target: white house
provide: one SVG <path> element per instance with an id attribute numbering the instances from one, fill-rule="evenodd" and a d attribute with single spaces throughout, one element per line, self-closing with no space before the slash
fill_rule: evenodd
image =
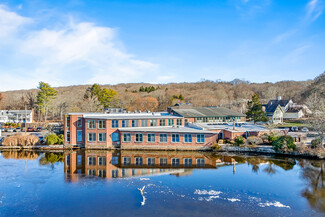
<path id="1" fill-rule="evenodd" d="M 25 117 L 27 123 L 32 123 L 33 121 L 33 111 L 31 110 L 0 110 L 0 123 L 24 123 L 25 121 Z M 26 118 L 26 114 L 27 114 L 27 118 Z"/>

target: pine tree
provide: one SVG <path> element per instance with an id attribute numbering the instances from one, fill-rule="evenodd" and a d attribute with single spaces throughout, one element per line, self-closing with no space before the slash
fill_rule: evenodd
<path id="1" fill-rule="evenodd" d="M 252 97 L 252 100 L 248 102 L 248 110 L 246 113 L 248 120 L 250 120 L 254 121 L 254 124 L 259 121 L 265 122 L 269 120 L 268 119 L 265 112 L 263 111 L 262 106 L 259 100 L 259 96 L 256 94 L 255 93 Z"/>

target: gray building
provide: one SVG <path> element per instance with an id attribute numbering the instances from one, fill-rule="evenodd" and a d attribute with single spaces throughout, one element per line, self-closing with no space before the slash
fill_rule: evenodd
<path id="1" fill-rule="evenodd" d="M 32 123 L 33 121 L 33 111 L 31 110 L 0 110 L 0 123 L 24 123 L 25 121 L 25 117 L 27 123 Z M 27 113 L 27 117 L 26 119 L 26 115 Z"/>

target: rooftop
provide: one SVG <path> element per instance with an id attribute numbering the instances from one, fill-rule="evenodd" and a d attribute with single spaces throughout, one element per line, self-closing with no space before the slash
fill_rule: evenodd
<path id="1" fill-rule="evenodd" d="M 250 132 L 265 131 L 269 131 L 268 129 L 263 126 L 254 124 L 242 123 L 237 123 L 235 127 L 235 131 L 233 128 L 233 123 L 230 124 L 226 123 L 195 123 L 190 125 L 193 127 L 196 127 L 197 129 L 210 130 L 227 130 L 233 132 Z"/>
<path id="2" fill-rule="evenodd" d="M 181 109 L 173 109 L 173 111 L 180 115 L 184 117 L 221 117 L 234 116 L 245 117 L 245 115 L 236 111 L 221 107 L 198 107 L 200 108 Z"/>
<path id="3" fill-rule="evenodd" d="M 125 128 L 117 128 L 122 132 L 154 132 L 171 133 L 200 133 L 211 134 L 215 134 L 215 132 L 204 130 L 197 129 L 189 127 L 177 126 L 167 126 L 165 127 L 139 127 L 135 128 L 131 127 Z"/>
<path id="4" fill-rule="evenodd" d="M 154 119 L 169 118 L 178 119 L 182 118 L 182 117 L 170 114 L 166 112 L 140 112 L 138 113 L 108 113 L 110 114 L 104 113 L 69 113 L 69 115 L 81 115 L 85 118 L 90 119 L 127 119 Z"/>

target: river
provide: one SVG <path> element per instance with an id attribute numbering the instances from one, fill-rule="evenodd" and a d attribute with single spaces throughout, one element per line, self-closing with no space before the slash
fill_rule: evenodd
<path id="1" fill-rule="evenodd" d="M 201 152 L 169 152 L 133 151 L 85 151 L 81 150 L 65 152 L 44 152 L 18 151 L 2 152 L 0 158 L 0 216 L 325 216 L 325 186 L 324 161 L 265 156 L 217 154 Z"/>

